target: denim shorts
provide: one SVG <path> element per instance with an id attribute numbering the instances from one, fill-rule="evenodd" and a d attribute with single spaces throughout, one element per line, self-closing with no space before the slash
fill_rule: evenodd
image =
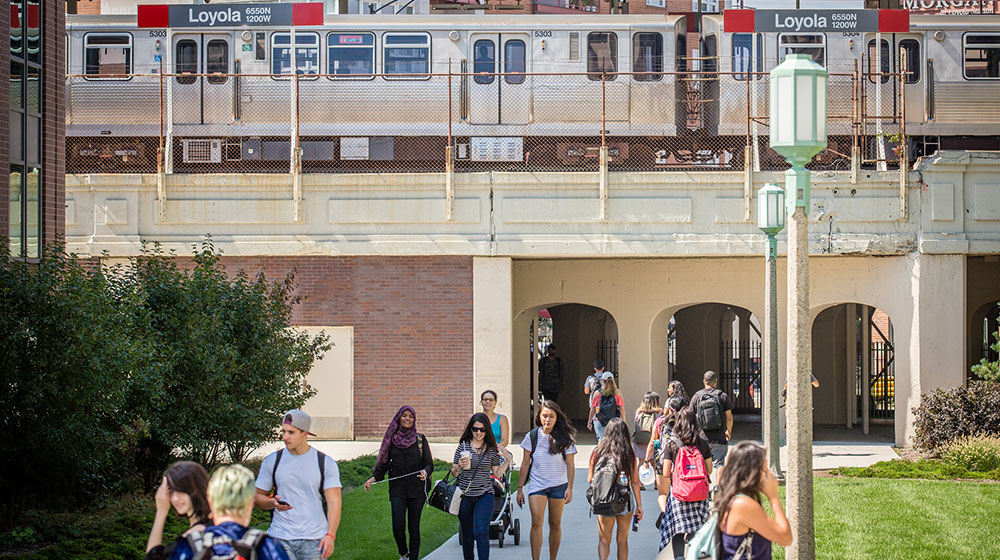
<path id="1" fill-rule="evenodd" d="M 564 483 L 557 486 L 551 487 L 530 493 L 529 496 L 542 495 L 550 499 L 564 499 L 566 491 L 568 487 L 568 483 Z"/>

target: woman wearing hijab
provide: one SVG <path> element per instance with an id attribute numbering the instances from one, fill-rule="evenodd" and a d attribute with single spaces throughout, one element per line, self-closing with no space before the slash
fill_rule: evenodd
<path id="1" fill-rule="evenodd" d="M 433 470 L 433 460 L 430 448 L 424 435 L 416 432 L 414 408 L 404 405 L 398 410 L 386 431 L 380 448 L 373 474 L 363 485 L 367 491 L 372 484 L 389 476 L 389 494 L 393 531 L 401 560 L 415 560 L 419 559 L 420 533 L 420 518 Z M 409 529 L 409 543 L 405 536 Z"/>

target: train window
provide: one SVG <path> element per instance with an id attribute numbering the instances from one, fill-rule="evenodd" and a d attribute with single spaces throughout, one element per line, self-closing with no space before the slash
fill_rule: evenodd
<path id="1" fill-rule="evenodd" d="M 359 75 L 363 78 L 372 79 L 374 74 L 375 38 L 373 33 L 330 33 L 327 37 L 328 69 L 327 73 L 336 77 Z"/>
<path id="2" fill-rule="evenodd" d="M 520 40 L 507 40 L 504 46 L 504 72 L 507 74 L 504 79 L 509 84 L 522 84 L 525 80 L 524 72 L 526 71 L 526 49 L 524 41 Z"/>
<path id="3" fill-rule="evenodd" d="M 607 74 L 604 79 L 609 81 L 616 79 L 617 63 L 617 35 L 612 32 L 590 32 L 587 37 L 588 55 L 587 65 L 588 79 L 598 81 L 602 80 L 601 74 Z"/>
<path id="4" fill-rule="evenodd" d="M 90 79 L 130 79 L 129 75 L 132 71 L 132 35 L 125 33 L 90 33 L 84 36 L 85 62 L 85 74 L 94 77 Z"/>
<path id="5" fill-rule="evenodd" d="M 255 32 L 255 61 L 262 61 L 266 59 L 266 32 Z"/>
<path id="6" fill-rule="evenodd" d="M 686 55 L 687 45 L 686 35 L 677 34 L 676 39 L 676 44 L 675 48 L 676 64 L 675 71 L 680 72 L 687 72 L 687 59 Z"/>
<path id="7" fill-rule="evenodd" d="M 206 74 L 213 74 L 207 78 L 208 83 L 213 84 L 223 84 L 228 81 L 229 65 L 229 46 L 227 41 L 220 39 L 213 39 L 208 42 L 206 48 L 206 62 L 205 60 Z"/>
<path id="8" fill-rule="evenodd" d="M 906 72 L 905 83 L 911 84 L 919 82 L 920 76 L 920 49 L 919 42 L 914 39 L 903 39 L 899 44 L 901 50 L 905 53 L 906 63 Z"/>
<path id="9" fill-rule="evenodd" d="M 319 71 L 319 37 L 317 33 L 295 33 L 294 55 L 295 61 L 294 65 L 296 75 L 317 75 Z M 291 75 L 293 67 L 291 37 L 289 33 L 273 33 L 271 37 L 271 64 L 272 74 L 279 75 Z"/>
<path id="10" fill-rule="evenodd" d="M 964 55 L 963 59 L 964 69 L 964 75 L 966 79 L 995 79 L 1000 78 L 1000 35 L 975 34 L 969 33 L 964 36 Z"/>
<path id="11" fill-rule="evenodd" d="M 715 35 L 709 35 L 702 38 L 701 43 L 701 58 L 703 62 L 701 70 L 705 72 L 717 72 L 717 66 L 718 55 L 717 46 L 717 39 Z"/>
<path id="12" fill-rule="evenodd" d="M 426 79 L 430 69 L 430 34 L 422 33 L 418 34 L 412 33 L 385 33 L 383 37 L 383 68 L 385 74 L 413 74 L 409 76 L 402 76 L 391 79 Z"/>
<path id="13" fill-rule="evenodd" d="M 633 59 L 632 66 L 632 72 L 645 72 L 633 75 L 636 81 L 658 81 L 662 79 L 663 57 L 663 39 L 662 34 L 653 32 L 645 32 L 633 34 L 632 55 Z"/>
<path id="14" fill-rule="evenodd" d="M 573 31 L 569 33 L 569 60 L 579 60 L 580 56 L 579 50 L 580 37 L 580 33 L 577 31 Z"/>
<path id="15" fill-rule="evenodd" d="M 778 38 L 778 44 L 779 64 L 784 61 L 785 57 L 789 54 L 805 54 L 810 55 L 817 64 L 825 67 L 825 52 L 826 48 L 825 41 L 825 34 L 780 34 Z"/>
<path id="16" fill-rule="evenodd" d="M 195 40 L 188 39 L 178 40 L 175 46 L 175 74 L 198 74 L 198 46 Z M 197 80 L 197 76 L 176 76 L 176 82 L 180 84 L 194 84 Z"/>
<path id="17" fill-rule="evenodd" d="M 763 63 L 764 55 L 762 34 L 742 33 L 732 34 L 732 71 L 737 73 L 733 79 L 740 80 L 746 80 L 748 71 L 762 74 L 755 74 L 753 79 L 758 80 L 763 78 Z M 753 43 L 753 36 L 756 36 L 756 47 Z M 755 64 L 750 61 L 755 60 Z"/>
<path id="18" fill-rule="evenodd" d="M 880 52 L 876 52 L 876 41 L 873 39 L 869 41 L 867 51 L 867 64 L 868 80 L 872 83 L 876 83 L 875 74 L 883 74 L 879 80 L 882 83 L 887 83 L 890 78 L 888 74 L 890 70 L 889 45 L 888 41 L 884 39 L 881 42 L 881 47 Z"/>
<path id="19" fill-rule="evenodd" d="M 473 64 L 474 81 L 478 84 L 490 84 L 494 82 L 495 78 L 495 46 L 492 40 L 476 40 L 473 46 L 474 59 Z"/>

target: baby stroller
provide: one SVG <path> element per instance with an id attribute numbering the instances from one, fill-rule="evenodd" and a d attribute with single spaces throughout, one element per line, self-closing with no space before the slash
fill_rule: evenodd
<path id="1" fill-rule="evenodd" d="M 514 519 L 513 510 L 514 502 L 511 487 L 512 467 L 504 473 L 502 478 L 491 477 L 494 488 L 494 508 L 489 530 L 489 538 L 498 540 L 498 547 L 503 548 L 506 534 L 512 535 L 514 544 L 519 546 L 520 540 L 520 519 Z M 463 537 L 460 531 L 458 541 L 461 546 Z"/>
<path id="2" fill-rule="evenodd" d="M 520 520 L 513 517 L 513 508 L 514 502 L 511 490 L 511 484 L 512 468 L 508 468 L 501 479 L 493 478 L 495 498 L 493 516 L 490 526 L 490 539 L 497 539 L 499 548 L 504 547 L 505 533 L 513 536 L 514 545 L 520 545 Z"/>

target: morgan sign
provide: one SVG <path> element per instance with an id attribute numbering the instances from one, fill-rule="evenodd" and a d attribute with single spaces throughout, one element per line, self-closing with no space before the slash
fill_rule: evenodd
<path id="1" fill-rule="evenodd" d="M 800 9 L 798 10 L 725 10 L 724 15 L 724 28 L 726 32 L 772 32 L 813 33 L 846 32 L 854 33 L 865 32 L 905 32 L 909 30 L 909 13 L 905 10 L 816 10 Z"/>
<path id="2" fill-rule="evenodd" d="M 141 5 L 137 7 L 139 27 L 173 28 L 279 26 L 286 27 L 294 25 L 321 25 L 323 21 L 323 3 L 295 3 L 265 4 L 176 5 Z"/>

